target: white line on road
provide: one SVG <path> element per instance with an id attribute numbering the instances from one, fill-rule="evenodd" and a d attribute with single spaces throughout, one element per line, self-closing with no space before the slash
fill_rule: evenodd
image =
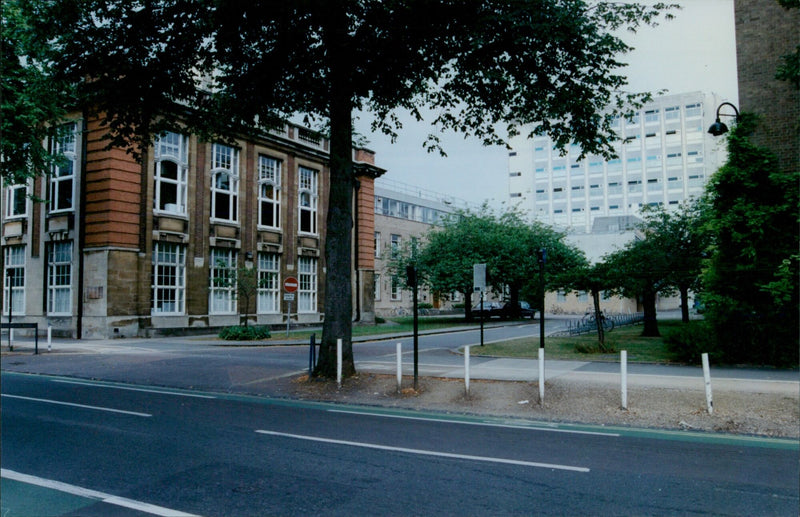
<path id="1" fill-rule="evenodd" d="M 345 410 L 339 410 L 331 409 L 327 412 L 358 415 L 411 420 L 415 420 L 441 423 L 469 425 L 515 429 L 563 433 L 615 437 L 620 437 L 619 433 L 613 433 L 586 431 L 555 428 L 514 424 L 500 424 L 488 422 L 461 421 L 436 418 L 417 417 L 411 416 L 386 414 Z"/>
<path id="2" fill-rule="evenodd" d="M 124 507 L 154 515 L 166 517 L 196 517 L 195 515 L 151 504 L 120 497 L 89 489 L 76 486 L 61 482 L 20 473 L 6 469 L 0 469 L 0 477 L 59 491 L 86 498 L 95 500 L 99 500 L 105 503 Z"/>
<path id="3" fill-rule="evenodd" d="M 143 417 L 152 417 L 152 415 L 150 414 L 128 411 L 109 408 L 59 401 L 14 395 L 6 394 L 2 394 L 3 397 L 39 402 L 76 407 L 87 409 L 97 410 Z"/>
<path id="4" fill-rule="evenodd" d="M 458 454 L 390 446 L 376 444 L 364 443 L 293 434 L 262 430 L 256 430 L 257 433 L 274 436 L 341 445 L 421 455 L 476 461 L 542 468 L 547 468 L 557 470 L 563 470 L 586 473 L 590 472 L 589 468 L 517 460 Z"/>
<path id="5" fill-rule="evenodd" d="M 116 389 L 141 392 L 169 395 L 198 398 L 211 399 L 216 399 L 217 397 L 208 395 L 204 395 L 187 393 L 175 392 L 151 389 L 139 388 L 88 382 L 72 381 L 68 380 L 52 379 L 51 382 L 67 384 L 81 385 L 93 387 Z"/>

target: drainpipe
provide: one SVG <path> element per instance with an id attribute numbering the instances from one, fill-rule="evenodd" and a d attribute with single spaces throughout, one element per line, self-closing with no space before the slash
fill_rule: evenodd
<path id="1" fill-rule="evenodd" d="M 355 321 L 360 321 L 361 317 L 361 293 L 360 289 L 361 282 L 359 266 L 359 201 L 360 181 L 354 178 L 354 197 L 355 201 L 354 212 L 354 252 L 355 258 L 354 262 L 355 270 L 355 282 L 356 306 Z"/>
<path id="2" fill-rule="evenodd" d="M 84 258 L 85 236 L 85 217 L 86 195 L 86 165 L 87 153 L 88 117 L 85 108 L 82 113 L 80 182 L 80 191 L 78 209 L 78 220 L 77 224 L 78 228 L 78 298 L 76 318 L 77 318 L 76 327 L 77 339 L 82 339 L 84 304 Z"/>

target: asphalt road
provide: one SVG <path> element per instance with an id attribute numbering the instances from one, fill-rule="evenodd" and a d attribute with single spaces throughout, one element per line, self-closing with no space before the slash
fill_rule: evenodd
<path id="1" fill-rule="evenodd" d="M 56 377 L 2 373 L 2 515 L 178 515 L 182 512 L 199 515 L 533 515 L 663 515 L 667 514 L 796 515 L 799 502 L 797 444 L 713 435 L 678 435 L 674 433 L 569 426 L 537 427 L 532 424 L 361 408 L 86 381 Z"/>

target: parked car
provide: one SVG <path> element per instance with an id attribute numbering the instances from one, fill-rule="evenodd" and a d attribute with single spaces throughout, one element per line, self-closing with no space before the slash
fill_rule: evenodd
<path id="1" fill-rule="evenodd" d="M 502 307 L 500 316 L 503 318 L 520 317 L 533 319 L 535 315 L 536 310 L 532 308 L 528 302 L 524 301 L 519 301 L 516 310 L 513 304 L 509 302 L 504 303 Z"/>
<path id="2" fill-rule="evenodd" d="M 473 318 L 478 318 L 483 317 L 484 319 L 488 319 L 494 316 L 502 316 L 502 312 L 503 304 L 499 302 L 493 302 L 484 301 L 473 306 L 472 311 Z"/>

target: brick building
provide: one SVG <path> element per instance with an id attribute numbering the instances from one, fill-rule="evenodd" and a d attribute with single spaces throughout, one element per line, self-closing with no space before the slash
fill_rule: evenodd
<path id="1" fill-rule="evenodd" d="M 785 9 L 775 0 L 735 0 L 736 47 L 740 110 L 760 115 L 761 123 L 754 137 L 755 142 L 770 149 L 777 154 L 781 169 L 785 171 L 800 170 L 800 91 L 788 81 L 776 80 L 775 75 L 782 62 L 781 56 L 792 54 L 800 43 L 800 8 Z"/>
<path id="2" fill-rule="evenodd" d="M 283 280 L 291 276 L 300 280 L 290 319 L 297 323 L 319 323 L 324 318 L 325 226 L 329 185 L 328 142 L 315 133 L 295 125 L 234 138 L 234 143 L 206 142 L 190 134 L 166 133 L 144 152 L 140 163 L 122 149 L 107 150 L 99 122 L 75 116 L 51 146 L 66 158 L 48 175 L 30 180 L 28 185 L 7 186 L 2 201 L 2 238 L 4 273 L 3 316 L 12 308 L 13 321 L 51 325 L 56 335 L 92 338 L 147 336 L 166 331 L 207 330 L 239 323 L 242 314 L 256 324 L 285 324 L 288 304 L 282 297 Z M 354 167 L 359 180 L 354 203 L 354 318 L 374 321 L 373 181 L 385 171 L 375 166 L 373 152 L 354 148 Z M 239 268 L 252 268 L 259 282 L 252 300 L 237 296 L 235 281 Z"/>

